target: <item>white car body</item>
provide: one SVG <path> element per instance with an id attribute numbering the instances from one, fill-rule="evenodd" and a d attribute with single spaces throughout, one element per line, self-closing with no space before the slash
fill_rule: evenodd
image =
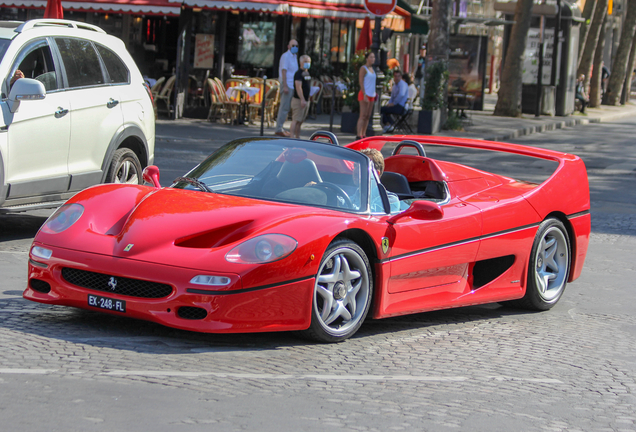
<path id="1" fill-rule="evenodd" d="M 92 185 L 107 182 L 142 183 L 141 169 L 154 163 L 155 117 L 151 96 L 137 67 L 121 40 L 92 25 L 65 20 L 41 19 L 24 23 L 0 22 L 0 80 L 2 117 L 0 121 L 0 212 L 24 211 L 29 209 L 56 207 L 76 192 Z M 42 83 L 41 88 L 48 87 L 43 95 L 16 93 L 10 82 L 17 69 L 25 69 L 25 77 Z M 40 85 L 35 81 L 19 80 L 31 83 L 31 90 Z M 18 89 L 28 88 L 21 84 Z"/>

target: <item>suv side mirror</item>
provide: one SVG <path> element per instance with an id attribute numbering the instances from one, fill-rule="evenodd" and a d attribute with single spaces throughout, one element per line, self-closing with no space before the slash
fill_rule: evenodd
<path id="1" fill-rule="evenodd" d="M 394 225 L 400 218 L 410 217 L 419 220 L 440 220 L 443 216 L 443 209 L 436 203 L 424 200 L 418 200 L 413 202 L 409 208 L 403 212 L 395 215 L 388 219 L 387 222 Z"/>
<path id="2" fill-rule="evenodd" d="M 34 79 L 26 78 L 21 78 L 14 82 L 9 95 L 8 104 L 11 113 L 17 112 L 22 100 L 35 100 L 44 99 L 46 96 L 46 91 L 43 83 Z"/>

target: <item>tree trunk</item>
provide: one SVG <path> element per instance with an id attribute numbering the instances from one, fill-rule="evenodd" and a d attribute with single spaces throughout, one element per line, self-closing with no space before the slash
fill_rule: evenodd
<path id="1" fill-rule="evenodd" d="M 433 5 L 430 22 L 430 31 L 427 44 L 426 68 L 437 62 L 443 62 L 446 70 L 448 67 L 448 62 L 450 50 L 450 30 L 451 20 L 452 0 L 436 0 Z M 441 125 L 446 122 L 447 113 L 445 108 L 448 100 L 447 93 L 448 84 L 444 82 L 444 94 L 443 99 L 440 103 L 441 107 Z M 425 91 L 434 91 L 436 90 L 426 86 Z"/>
<path id="2" fill-rule="evenodd" d="M 577 68 L 580 63 L 581 58 L 583 53 L 590 26 L 593 19 L 597 0 L 587 0 L 585 3 L 584 9 L 582 13 L 582 18 L 586 20 L 581 24 L 579 36 L 579 40 L 578 57 Z"/>
<path id="3" fill-rule="evenodd" d="M 607 14 L 608 0 L 598 0 L 596 6 L 591 24 L 590 25 L 588 34 L 583 53 L 579 55 L 580 60 L 577 72 L 577 77 L 584 73 L 585 77 L 584 85 L 586 89 L 590 79 L 590 72 L 592 65 L 594 55 L 601 31 L 602 24 Z"/>
<path id="4" fill-rule="evenodd" d="M 596 107 L 600 106 L 601 102 L 602 73 L 603 61 L 603 54 L 605 43 L 605 35 L 607 23 L 607 17 L 605 17 L 601 30 L 600 37 L 597 44 L 594 56 L 593 68 L 593 72 L 590 83 L 589 107 Z"/>
<path id="5" fill-rule="evenodd" d="M 528 33 L 530 25 L 533 0 L 518 0 L 515 11 L 514 19 L 515 23 L 512 27 L 508 46 L 506 52 L 498 98 L 494 113 L 494 115 L 501 116 L 517 117 L 521 116 L 522 111 L 521 106 L 522 84 L 523 63 Z"/>
<path id="6" fill-rule="evenodd" d="M 433 5 L 430 21 L 430 31 L 427 44 L 427 60 L 430 59 L 434 61 L 441 59 L 446 60 L 449 58 L 450 46 L 450 30 L 451 12 L 452 0 L 436 0 Z"/>
<path id="7" fill-rule="evenodd" d="M 608 105 L 616 105 L 619 101 L 627 71 L 627 66 L 636 28 L 636 0 L 629 0 L 626 5 L 627 9 L 618 49 L 612 65 L 610 79 L 609 77 L 608 87 L 603 100 L 603 104 Z"/>
<path id="8" fill-rule="evenodd" d="M 636 64 L 636 42 L 633 42 L 627 69 L 620 103 L 623 105 L 629 102 L 630 98 L 632 77 L 633 71 Z"/>

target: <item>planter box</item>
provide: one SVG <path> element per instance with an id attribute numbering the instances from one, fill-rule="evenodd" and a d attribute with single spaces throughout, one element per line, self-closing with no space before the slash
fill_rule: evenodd
<path id="1" fill-rule="evenodd" d="M 441 111 L 439 109 L 431 111 L 423 110 L 419 112 L 417 128 L 417 133 L 429 134 L 427 135 L 438 133 L 440 129 Z"/>
<path id="2" fill-rule="evenodd" d="M 357 124 L 359 117 L 359 112 L 341 112 L 341 132 L 346 133 L 357 134 Z M 376 135 L 373 129 L 373 116 L 369 122 L 367 129 L 367 136 L 372 136 Z"/>

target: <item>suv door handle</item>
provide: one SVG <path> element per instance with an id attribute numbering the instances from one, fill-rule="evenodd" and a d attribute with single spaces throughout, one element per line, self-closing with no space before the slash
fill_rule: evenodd
<path id="1" fill-rule="evenodd" d="M 65 109 L 61 107 L 58 107 L 57 111 L 55 111 L 55 116 L 56 118 L 60 118 L 66 115 L 69 111 L 68 109 Z"/>
<path id="2" fill-rule="evenodd" d="M 110 108 L 112 108 L 118 105 L 119 103 L 119 101 L 111 98 L 107 103 L 107 107 Z"/>

